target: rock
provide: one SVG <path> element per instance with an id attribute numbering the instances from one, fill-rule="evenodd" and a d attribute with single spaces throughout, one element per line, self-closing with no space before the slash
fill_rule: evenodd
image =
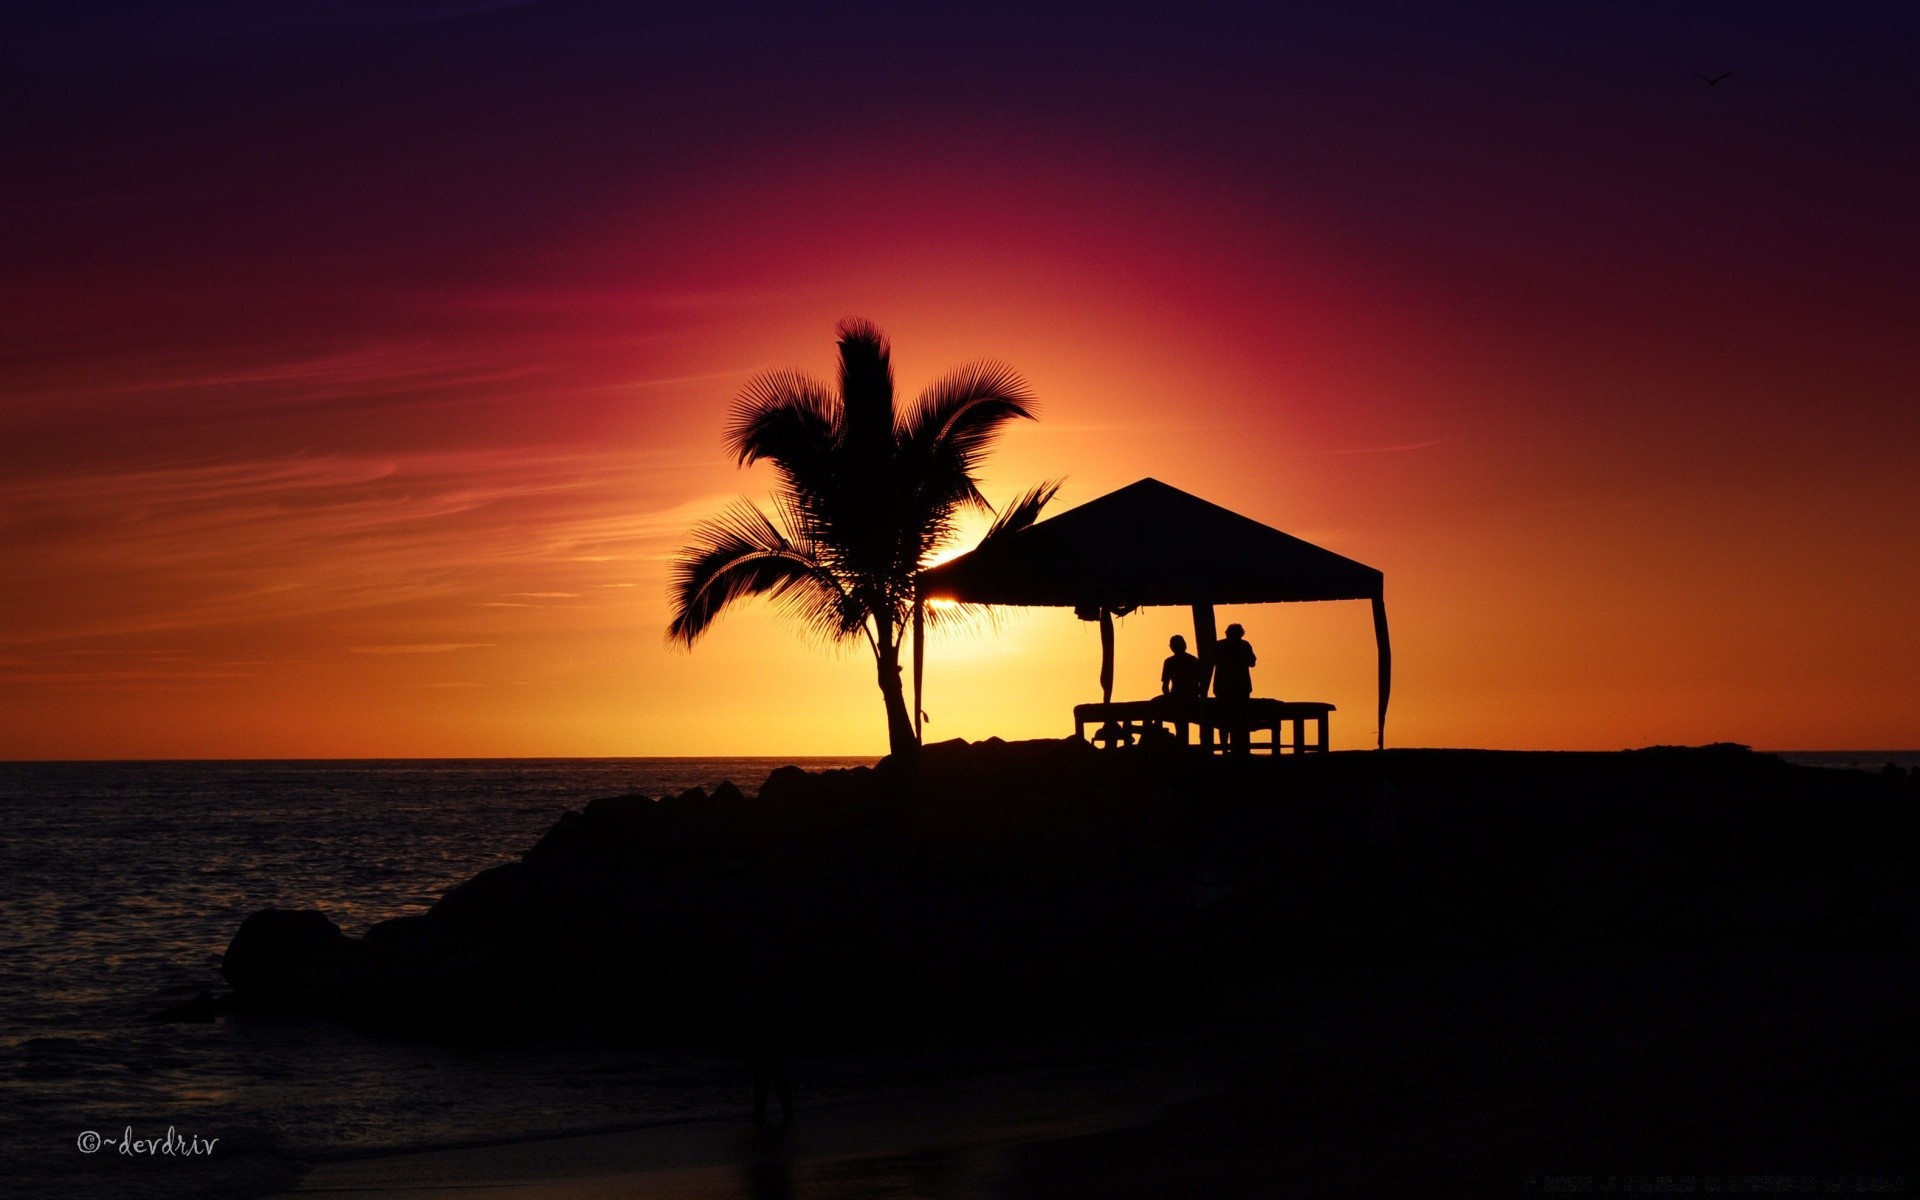
<path id="1" fill-rule="evenodd" d="M 429 910 L 428 917 L 433 920 L 466 923 L 500 924 L 525 918 L 533 905 L 533 891 L 528 863 L 516 862 L 493 867 L 458 885 L 444 896 Z M 548 839 L 543 839 L 540 846 L 549 846 Z"/>
<path id="2" fill-rule="evenodd" d="M 1920 901 L 1904 852 L 1919 824 L 1906 789 L 1862 773 L 1805 771 L 1735 748 L 1548 755 L 1415 751 L 1228 761 L 1185 754 L 1103 753 L 1076 739 L 1015 743 L 938 743 L 885 766 L 811 774 L 795 766 L 773 771 L 753 797 L 728 783 L 664 798 L 606 797 L 560 819 L 521 861 L 492 868 L 450 891 L 428 914 L 380 923 L 355 943 L 318 913 L 266 912 L 248 918 L 223 964 L 239 1007 L 291 1006 L 417 1036 L 487 1040 L 591 1031 L 633 1042 L 701 1036 L 732 1019 L 742 971 L 766 945 L 783 954 L 797 1021 L 820 1036 L 1162 1017 L 1209 1003 L 1215 981 L 1276 979 L 1314 960 L 1555 958 L 1596 946 L 1622 956 L 1720 947 L 1907 946 L 1920 926 Z M 1399 797 L 1393 835 L 1367 835 L 1381 773 L 1390 766 Z"/>
<path id="3" fill-rule="evenodd" d="M 771 772 L 759 789 L 759 798 L 763 803 L 784 804 L 808 798 L 817 792 L 816 778 L 798 766 L 789 765 L 778 768 Z"/>
<path id="4" fill-rule="evenodd" d="M 1443 960 L 1469 961 L 1486 959 L 1494 956 L 1494 948 L 1486 941 L 1465 930 L 1444 927 L 1428 935 L 1422 948 L 1427 956 Z"/>
<path id="5" fill-rule="evenodd" d="M 431 920 L 425 915 L 409 915 L 381 921 L 370 927 L 362 940 L 369 953 L 381 962 L 401 966 L 416 964 L 429 957 L 444 933 L 445 920 Z M 472 884 L 471 880 L 453 890 L 458 891 Z"/>
<path id="6" fill-rule="evenodd" d="M 556 864 L 591 857 L 607 844 L 607 838 L 597 836 L 581 812 L 567 812 L 523 855 L 522 862 L 534 868 L 545 868 Z"/>
<path id="7" fill-rule="evenodd" d="M 588 803 L 582 815 L 589 826 L 613 830 L 617 834 L 625 834 L 644 821 L 651 814 L 655 802 L 647 795 L 629 794 L 621 796 L 601 798 Z"/>
<path id="8" fill-rule="evenodd" d="M 325 914 L 315 910 L 290 910 L 270 908 L 257 911 L 244 920 L 222 958 L 221 972 L 239 996 L 255 998 L 309 993 L 349 983 L 359 965 L 360 944 L 349 940 Z"/>
<path id="9" fill-rule="evenodd" d="M 1722 914 L 1734 931 L 1747 935 L 1806 937 L 1837 916 L 1844 896 L 1841 882 L 1830 874 L 1810 872 L 1780 872 L 1771 875 L 1728 882 L 1709 889 L 1704 895 L 1719 905 Z"/>

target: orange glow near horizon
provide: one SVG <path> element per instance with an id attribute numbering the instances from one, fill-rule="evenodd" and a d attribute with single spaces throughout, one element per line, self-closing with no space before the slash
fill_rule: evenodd
<path id="1" fill-rule="evenodd" d="M 189 190 L 150 198 L 115 259 L 91 209 L 41 235 L 57 248 L 26 263 L 6 370 L 0 517 L 10 575 L 0 614 L 0 758 L 127 758 L 881 754 L 882 709 L 865 646 L 819 647 L 762 604 L 727 613 L 690 654 L 665 647 L 667 563 L 691 526 L 736 496 L 765 497 L 770 469 L 736 470 L 720 446 L 731 400 L 755 373 L 792 366 L 831 379 L 835 320 L 864 315 L 890 334 L 902 397 L 976 358 L 1011 363 L 1040 397 L 1040 420 L 1013 427 L 985 465 L 983 489 L 998 504 L 1042 479 L 1065 479 L 1056 513 L 1149 475 L 1384 571 L 1396 661 L 1387 745 L 1591 748 L 1733 740 L 1770 748 L 1897 748 L 1920 741 L 1916 432 L 1905 276 L 1879 266 L 1841 286 L 1830 274 L 1854 243 L 1769 259 L 1712 222 L 1664 231 L 1628 178 L 1566 171 L 1574 214 L 1533 232 L 1482 208 L 1511 181 L 1497 156 L 1428 175 L 1429 191 L 1389 213 L 1388 168 L 1340 197 L 1221 134 L 1134 134 L 1079 114 L 988 119 L 943 109 L 821 120 L 686 150 L 672 172 L 615 177 L 568 197 L 564 220 L 521 216 L 511 191 L 445 224 L 403 206 L 362 216 L 351 270 L 255 214 L 227 258 L 206 250 L 222 231 Z M 1098 630 L 1062 611 L 1006 611 L 988 631 L 932 638 L 927 655 L 928 738 L 1062 737 L 1073 704 L 1098 697 Z M 1222 610 L 1256 645 L 1260 694 L 1335 702 L 1335 748 L 1373 744 L 1374 645 L 1365 604 L 1304 604 Z M 1117 697 L 1151 695 L 1170 634 L 1191 631 L 1187 611 L 1148 609 L 1119 622 Z M 1746 273 L 1703 294 L 1700 275 L 1730 261 Z M 1320 165 L 1359 152 L 1330 137 Z"/>

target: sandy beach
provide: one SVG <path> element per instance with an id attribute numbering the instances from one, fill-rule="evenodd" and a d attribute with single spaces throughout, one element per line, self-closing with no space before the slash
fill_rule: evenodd
<path id="1" fill-rule="evenodd" d="M 1611 962 L 1397 964 L 1305 971 L 1204 1028 L 1118 1046 L 1107 1062 L 1078 1047 L 1080 1061 L 906 1087 L 831 1103 L 805 1104 L 786 1135 L 759 1132 L 746 1120 L 663 1125 L 594 1135 L 381 1156 L 318 1165 L 289 1196 L 405 1200 L 600 1200 L 607 1197 L 985 1197 L 1350 1195 L 1512 1195 L 1646 1190 L 1730 1194 L 1898 1195 L 1913 1188 L 1914 1156 L 1904 1124 L 1920 1054 L 1903 1001 L 1918 981 L 1906 956 L 1839 954 Z"/>
<path id="2" fill-rule="evenodd" d="M 1228 1062 L 1215 1052 L 1115 1064 L 1041 1069 L 934 1085 L 852 1101 L 803 1106 L 793 1127 L 784 1131 L 758 1129 L 748 1120 L 686 1122 L 583 1136 L 374 1157 L 319 1165 L 291 1194 L 305 1198 L 377 1195 L 392 1200 L 528 1200 L 574 1200 L 635 1195 L 766 1200 L 786 1196 L 972 1196 L 1001 1194 L 1013 1173 L 1013 1148 L 1134 1127 L 1181 1103 L 1217 1094 L 1227 1083 Z"/>

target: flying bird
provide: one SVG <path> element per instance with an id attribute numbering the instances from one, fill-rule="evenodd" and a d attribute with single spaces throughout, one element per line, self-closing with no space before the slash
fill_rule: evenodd
<path id="1" fill-rule="evenodd" d="M 1734 71 L 1730 70 L 1711 78 L 1695 73 L 1695 77 L 1702 80 L 1710 86 L 1717 86 L 1718 83 L 1731 75 Z"/>

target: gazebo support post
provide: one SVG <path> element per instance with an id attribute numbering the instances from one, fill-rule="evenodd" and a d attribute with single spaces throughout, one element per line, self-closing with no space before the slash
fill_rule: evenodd
<path id="1" fill-rule="evenodd" d="M 1217 636 L 1214 609 L 1211 604 L 1193 604 L 1192 609 L 1194 628 L 1194 652 L 1200 663 L 1201 696 L 1203 704 L 1211 685 L 1212 672 Z M 1202 747 L 1210 752 L 1213 744 L 1212 730 L 1207 721 L 1203 720 L 1198 724 Z"/>
<path id="2" fill-rule="evenodd" d="M 1111 705 L 1114 673 L 1115 647 L 1115 636 L 1112 611 L 1104 606 L 1100 606 L 1098 618 L 1102 655 L 1100 674 L 1100 683 L 1103 695 L 1103 703 Z"/>
<path id="3" fill-rule="evenodd" d="M 1376 749 L 1384 749 L 1384 733 L 1391 687 L 1391 649 L 1383 593 L 1371 597 L 1372 612 L 1376 636 L 1378 663 L 1378 724 Z"/>
<path id="4" fill-rule="evenodd" d="M 912 663 L 913 717 L 914 738 L 916 746 L 922 744 L 922 700 L 924 661 L 924 599 L 916 588 L 912 620 L 914 645 Z"/>

